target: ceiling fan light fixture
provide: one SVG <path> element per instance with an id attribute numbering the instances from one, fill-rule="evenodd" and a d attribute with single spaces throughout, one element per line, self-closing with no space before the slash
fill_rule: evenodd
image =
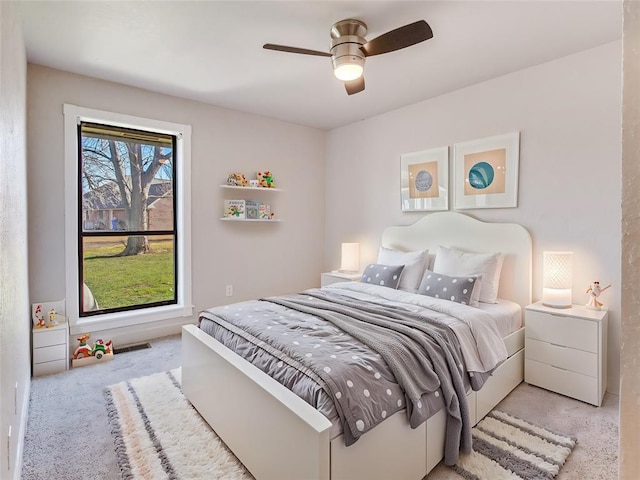
<path id="1" fill-rule="evenodd" d="M 352 95 L 361 92 L 366 88 L 363 74 L 365 58 L 396 51 L 417 44 L 433 37 L 433 33 L 429 25 L 423 19 L 387 32 L 369 41 L 364 38 L 367 33 L 367 27 L 364 22 L 354 19 L 347 19 L 336 22 L 330 29 L 331 45 L 329 52 L 272 44 L 264 44 L 263 49 L 292 53 L 327 57 L 331 57 L 335 77 L 343 82 L 348 95 Z"/>
<path id="2" fill-rule="evenodd" d="M 337 79 L 344 81 L 351 81 L 359 78 L 362 76 L 364 67 L 364 59 L 359 57 L 354 57 L 345 56 L 334 59 L 334 74 Z"/>
<path id="3" fill-rule="evenodd" d="M 360 78 L 363 72 L 363 66 L 356 64 L 352 64 L 346 63 L 334 69 L 334 74 L 339 80 L 346 81 L 351 81 Z"/>

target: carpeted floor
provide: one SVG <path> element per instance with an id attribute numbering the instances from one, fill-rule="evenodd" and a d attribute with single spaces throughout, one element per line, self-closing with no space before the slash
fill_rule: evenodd
<path id="1" fill-rule="evenodd" d="M 121 478 L 117 463 L 103 392 L 104 387 L 133 378 L 173 369 L 180 365 L 180 340 L 177 335 L 151 342 L 152 349 L 117 354 L 112 361 L 92 366 L 74 369 L 61 374 L 33 379 L 23 461 L 22 480 L 68 480 L 82 478 L 117 480 Z M 521 383 L 497 408 L 551 429 L 572 434 L 578 438 L 578 443 L 558 476 L 558 480 L 610 480 L 618 478 L 618 397 L 607 394 L 603 406 L 598 408 Z M 440 465 L 428 475 L 428 480 L 461 480 L 450 468 Z"/>
<path id="2" fill-rule="evenodd" d="M 151 342 L 153 348 L 116 354 L 113 360 L 99 364 L 72 369 L 64 373 L 32 379 L 28 421 L 24 449 L 22 473 L 22 480 L 72 480 L 86 478 L 97 480 L 115 480 L 121 478 L 117 464 L 113 441 L 106 411 L 103 389 L 108 385 L 157 372 L 171 370 L 181 365 L 180 336 L 173 336 Z"/>

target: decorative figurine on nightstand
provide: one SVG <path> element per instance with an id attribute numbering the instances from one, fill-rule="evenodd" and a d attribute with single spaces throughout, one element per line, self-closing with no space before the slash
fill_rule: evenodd
<path id="1" fill-rule="evenodd" d="M 598 300 L 599 295 L 605 290 L 611 287 L 611 285 L 607 285 L 606 287 L 601 287 L 599 281 L 593 281 L 587 289 L 586 292 L 589 296 L 589 300 L 587 304 L 586 303 L 586 308 L 593 310 L 601 310 L 603 303 Z"/>
<path id="2" fill-rule="evenodd" d="M 42 305 L 40 304 L 34 305 L 35 309 L 32 314 L 33 319 L 35 328 L 39 329 L 45 326 L 45 320 L 44 316 L 42 312 Z"/>
<path id="3" fill-rule="evenodd" d="M 56 313 L 55 309 L 52 309 L 48 312 L 49 322 L 47 325 L 47 329 L 58 325 L 59 324 L 57 320 L 56 319 Z"/>

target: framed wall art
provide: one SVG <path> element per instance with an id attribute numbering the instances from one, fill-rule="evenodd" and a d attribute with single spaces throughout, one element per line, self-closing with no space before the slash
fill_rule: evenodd
<path id="1" fill-rule="evenodd" d="M 518 174 L 519 162 L 519 131 L 500 135 L 455 144 L 453 159 L 453 177 L 454 209 L 500 208 L 517 207 Z"/>
<path id="2" fill-rule="evenodd" d="M 401 155 L 401 207 L 403 212 L 448 210 L 448 147 L 441 147 L 428 150 L 405 154 Z"/>

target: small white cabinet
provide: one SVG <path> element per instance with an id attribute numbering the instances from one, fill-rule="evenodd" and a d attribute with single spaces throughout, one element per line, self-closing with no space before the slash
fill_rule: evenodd
<path id="1" fill-rule="evenodd" d="M 606 310 L 595 311 L 582 306 L 574 306 L 568 309 L 559 309 L 547 307 L 538 302 L 525 308 L 525 382 L 534 385 L 595 405 L 600 407 L 606 389 L 607 379 L 607 330 L 608 314 Z"/>
<path id="2" fill-rule="evenodd" d="M 362 273 L 356 273 L 354 274 L 338 272 L 327 272 L 321 274 L 321 286 L 323 287 L 334 283 L 343 282 L 359 281 L 362 276 Z"/>
<path id="3" fill-rule="evenodd" d="M 33 377 L 62 372 L 68 370 L 69 366 L 69 331 L 67 322 L 61 322 L 59 325 L 48 328 L 33 328 L 33 356 L 32 360 L 33 364 Z"/>

